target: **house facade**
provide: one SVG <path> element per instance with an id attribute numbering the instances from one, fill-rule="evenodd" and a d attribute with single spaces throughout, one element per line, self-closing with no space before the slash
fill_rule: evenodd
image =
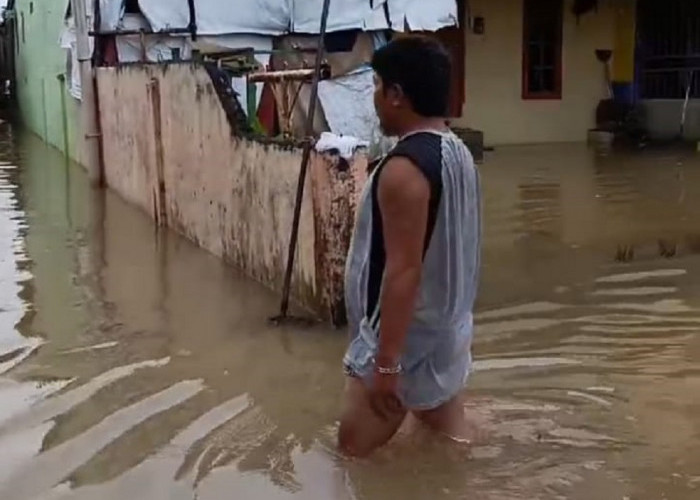
<path id="1" fill-rule="evenodd" d="M 451 115 L 453 125 L 482 131 L 488 145 L 585 141 L 588 129 L 595 127 L 595 110 L 600 100 L 608 97 L 604 66 L 596 57 L 596 50 L 612 50 L 610 77 L 615 87 L 628 92 L 635 73 L 636 0 L 441 0 L 434 5 L 435 14 L 428 16 L 418 1 L 386 0 L 371 3 L 364 0 L 334 0 L 330 28 L 333 33 L 357 30 L 372 33 L 423 31 L 441 39 L 454 55 L 455 73 Z M 17 55 L 16 64 L 18 94 L 21 113 L 27 126 L 47 141 L 79 160 L 82 138 L 78 130 L 79 100 L 71 90 L 70 37 L 65 37 L 70 0 L 47 2 L 18 0 L 11 6 L 16 18 Z M 189 43 L 187 36 L 146 36 L 146 61 L 166 61 L 175 47 L 179 58 L 187 59 L 199 45 L 228 48 L 254 44 L 259 51 L 271 50 L 276 41 L 292 30 L 304 35 L 313 35 L 318 9 L 303 9 L 291 0 L 279 0 L 280 8 L 266 16 L 244 18 L 216 15 L 216 22 L 199 22 L 199 44 Z M 101 31 L 136 30 L 157 31 L 190 26 L 188 1 L 179 2 L 181 8 L 166 9 L 168 1 L 101 0 L 97 3 Z M 141 61 L 138 35 L 114 37 L 115 51 L 120 63 Z M 368 62 L 371 50 L 359 50 L 363 57 L 347 56 L 356 66 Z M 321 122 L 319 130 L 348 133 Z M 270 56 L 259 55 L 261 64 L 271 64 Z M 359 13 L 346 15 L 342 6 Z M 340 63 L 342 72 L 355 69 Z M 663 115 L 666 108 L 658 105 L 657 113 Z M 652 1 L 640 0 L 643 7 Z M 246 87 L 239 84 L 238 93 Z"/>
<path id="2" fill-rule="evenodd" d="M 465 61 L 463 69 L 464 100 L 459 117 L 455 118 L 454 123 L 483 131 L 486 143 L 491 145 L 585 141 L 589 129 L 595 126 L 595 111 L 600 100 L 608 97 L 604 65 L 596 57 L 596 50 L 611 50 L 610 76 L 615 88 L 625 89 L 632 82 L 634 69 L 635 0 L 600 0 L 592 10 L 576 15 L 577 2 L 570 0 L 470 0 L 466 18 L 463 24 Z"/>
<path id="3" fill-rule="evenodd" d="M 85 133 L 80 125 L 81 87 L 95 84 L 98 103 L 102 177 L 109 187 L 153 217 L 272 288 L 282 288 L 297 194 L 303 125 L 310 97 L 309 83 L 283 79 L 280 75 L 311 68 L 318 34 L 321 1 L 269 0 L 270 12 L 255 10 L 255 0 L 240 0 L 238 4 L 172 0 L 99 0 L 91 17 L 95 82 L 82 82 L 76 69 L 75 35 L 67 1 L 51 2 L 16 0 L 13 13 L 17 28 L 17 80 L 20 108 L 26 124 L 38 135 L 79 160 Z M 482 131 L 487 145 L 586 141 L 588 131 L 596 125 L 596 108 L 604 99 L 634 100 L 640 92 L 650 92 L 649 84 L 639 85 L 638 2 L 630 0 L 332 0 L 326 60 L 331 76 L 319 84 L 319 101 L 313 131 L 355 137 L 370 145 L 383 144 L 373 107 L 372 72 L 368 65 L 372 52 L 392 37 L 416 31 L 442 40 L 452 55 L 455 69 L 450 100 L 452 126 Z M 357 200 L 366 178 L 369 151 L 361 148 L 350 155 L 312 153 L 303 195 L 292 294 L 300 304 L 337 324 L 343 323 L 343 269 Z"/>

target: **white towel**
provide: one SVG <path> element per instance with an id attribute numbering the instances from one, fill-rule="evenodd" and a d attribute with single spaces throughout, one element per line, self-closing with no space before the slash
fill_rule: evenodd
<path id="1" fill-rule="evenodd" d="M 315 148 L 318 152 L 336 152 L 342 157 L 347 160 L 350 160 L 353 156 L 357 149 L 369 147 L 369 142 L 350 136 L 341 136 L 327 132 L 323 132 L 316 143 Z"/>

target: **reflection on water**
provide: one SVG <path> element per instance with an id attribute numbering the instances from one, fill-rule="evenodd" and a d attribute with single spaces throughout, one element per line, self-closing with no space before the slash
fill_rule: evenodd
<path id="1" fill-rule="evenodd" d="M 3 130 L 0 141 L 0 497 L 4 499 L 270 499 L 515 499 L 520 498 L 695 499 L 700 493 L 700 291 L 696 279 L 700 233 L 700 159 L 648 153 L 641 157 L 612 156 L 596 160 L 578 145 L 501 149 L 483 167 L 486 220 L 483 281 L 478 314 L 477 360 L 467 409 L 489 433 L 489 440 L 469 449 L 449 444 L 420 431 L 403 433 L 368 463 L 347 461 L 336 455 L 333 444 L 342 378 L 339 366 L 346 337 L 324 328 L 269 327 L 265 320 L 275 310 L 276 297 L 182 239 L 155 229 L 150 220 L 111 194 L 90 191 L 83 173 L 34 139 Z M 615 257 L 620 245 L 635 249 L 624 264 Z M 659 241 L 674 243 L 673 256 L 659 251 Z"/>

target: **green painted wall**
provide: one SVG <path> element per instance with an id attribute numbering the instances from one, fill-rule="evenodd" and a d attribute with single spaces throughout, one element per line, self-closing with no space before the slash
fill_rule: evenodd
<path id="1" fill-rule="evenodd" d="M 66 135 L 63 116 L 64 102 L 66 111 L 68 154 L 78 161 L 77 135 L 79 120 L 79 102 L 70 95 L 57 77 L 61 74 L 65 75 L 67 70 L 67 52 L 60 47 L 59 40 L 64 24 L 64 17 L 69 0 L 17 0 L 15 5 L 17 24 L 17 52 L 16 63 L 18 100 L 21 116 L 26 127 L 46 141 L 65 153 Z"/>

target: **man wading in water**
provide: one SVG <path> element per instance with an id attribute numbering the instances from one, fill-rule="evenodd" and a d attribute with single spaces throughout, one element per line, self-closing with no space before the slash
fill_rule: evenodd
<path id="1" fill-rule="evenodd" d="M 374 170 L 362 198 L 347 264 L 346 297 L 352 339 L 344 359 L 347 384 L 339 434 L 339 448 L 351 456 L 366 456 L 390 440 L 409 413 L 434 430 L 455 437 L 463 437 L 464 412 L 459 397 L 471 368 L 472 313 L 478 282 L 481 225 L 479 181 L 470 151 L 446 126 L 451 77 L 450 56 L 439 42 L 423 37 L 398 38 L 376 52 L 371 63 L 375 73 L 375 106 L 384 133 L 401 139 Z"/>

